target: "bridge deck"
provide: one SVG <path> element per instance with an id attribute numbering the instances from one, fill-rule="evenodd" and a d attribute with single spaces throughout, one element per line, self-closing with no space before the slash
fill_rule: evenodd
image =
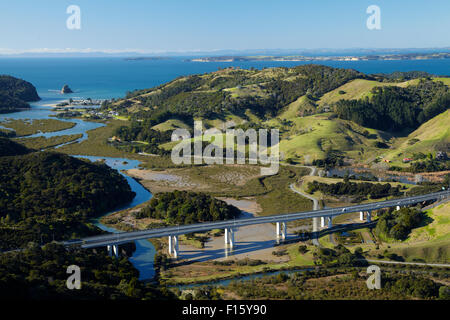
<path id="1" fill-rule="evenodd" d="M 325 216 L 332 217 L 347 213 L 376 210 L 384 208 L 412 205 L 421 202 L 431 200 L 439 200 L 450 196 L 450 190 L 430 194 L 371 203 L 345 207 L 333 208 L 311 211 L 251 218 L 213 222 L 209 222 L 178 226 L 129 232 L 124 232 L 98 236 L 75 240 L 68 241 L 63 244 L 68 246 L 73 245 L 80 245 L 84 248 L 90 248 L 127 243 L 138 240 L 186 234 L 196 232 L 203 232 L 215 229 L 235 228 L 244 226 L 267 223 L 284 222 Z"/>

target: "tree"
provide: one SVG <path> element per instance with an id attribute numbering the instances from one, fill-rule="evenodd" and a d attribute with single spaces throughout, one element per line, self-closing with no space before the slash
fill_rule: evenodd
<path id="1" fill-rule="evenodd" d="M 355 248 L 355 252 L 354 250 L 355 255 L 362 256 L 363 254 L 363 249 L 360 247 Z"/>
<path id="2" fill-rule="evenodd" d="M 405 226 L 398 224 L 392 227 L 389 233 L 392 238 L 399 240 L 403 240 L 407 237 L 409 232 Z"/>
<path id="3" fill-rule="evenodd" d="M 441 286 L 439 289 L 439 299 L 446 300 L 450 300 L 450 287 L 446 286 Z"/>
<path id="4" fill-rule="evenodd" d="M 308 252 L 307 247 L 306 245 L 300 245 L 298 248 L 299 253 L 304 254 L 307 252 Z"/>

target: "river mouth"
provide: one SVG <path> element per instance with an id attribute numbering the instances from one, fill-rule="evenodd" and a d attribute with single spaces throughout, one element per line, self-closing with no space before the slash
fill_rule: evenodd
<path id="1" fill-rule="evenodd" d="M 8 119 L 21 120 L 31 120 L 52 119 L 56 119 L 60 121 L 74 123 L 76 124 L 72 128 L 51 132 L 39 132 L 35 134 L 24 137 L 29 138 L 42 137 L 49 138 L 58 136 L 82 134 L 82 137 L 74 141 L 70 141 L 69 143 L 79 143 L 88 139 L 87 131 L 106 126 L 105 124 L 97 122 L 87 121 L 80 119 L 73 119 L 55 118 L 54 116 L 55 112 L 52 106 L 48 104 L 49 102 L 44 99 L 37 103 L 32 103 L 30 109 L 6 114 L 0 114 L 0 121 L 7 121 Z M 68 143 L 64 143 L 54 147 L 56 149 Z M 0 124 L 0 128 L 7 129 L 3 127 Z"/>

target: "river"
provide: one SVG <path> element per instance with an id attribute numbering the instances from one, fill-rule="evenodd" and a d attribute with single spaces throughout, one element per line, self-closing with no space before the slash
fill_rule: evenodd
<path id="1" fill-rule="evenodd" d="M 119 171 L 126 179 L 131 188 L 136 194 L 135 198 L 129 203 L 106 214 L 108 215 L 121 210 L 134 207 L 151 199 L 152 194 L 134 179 L 123 173 L 122 170 L 138 168 L 140 161 L 123 158 L 98 157 L 78 155 L 74 157 L 89 159 L 91 161 L 104 160 L 105 164 L 114 169 Z M 144 280 L 153 278 L 155 274 L 154 267 L 154 256 L 156 251 L 153 245 L 147 240 L 135 241 L 136 246 L 136 250 L 129 259 L 135 268 L 139 270 L 140 275 L 139 279 Z M 32 104 L 30 110 L 22 111 L 0 115 L 0 121 L 7 119 L 53 119 L 52 115 L 54 114 L 48 100 L 44 98 L 42 101 Z M 39 136 L 50 137 L 75 134 L 83 134 L 81 138 L 75 141 L 76 144 L 88 138 L 87 131 L 101 127 L 106 125 L 101 123 L 85 121 L 80 119 L 58 119 L 58 120 L 76 123 L 72 128 L 55 132 L 43 133 L 38 133 L 27 137 L 37 137 Z M 95 221 L 95 225 L 101 229 L 110 232 L 115 233 L 120 231 L 106 226 L 101 223 L 98 217 Z M 60 145 L 54 148 L 62 146 Z"/>
<path id="2" fill-rule="evenodd" d="M 105 164 L 114 169 L 119 171 L 126 179 L 131 188 L 136 194 L 135 198 L 131 202 L 124 206 L 117 208 L 103 216 L 108 215 L 121 210 L 132 208 L 149 200 L 152 196 L 152 194 L 134 179 L 123 173 L 122 170 L 127 170 L 136 168 L 139 166 L 140 162 L 136 160 L 132 160 L 124 158 L 96 157 L 92 156 L 76 156 L 74 157 L 87 159 L 91 161 L 98 161 L 103 160 Z M 154 267 L 154 256 L 156 251 L 153 245 L 146 240 L 135 241 L 136 249 L 129 261 L 139 270 L 140 275 L 139 279 L 144 280 L 153 278 L 155 274 Z M 113 233 L 121 232 L 119 230 L 106 226 L 100 222 L 100 217 L 96 219 L 94 224 L 101 229 Z"/>

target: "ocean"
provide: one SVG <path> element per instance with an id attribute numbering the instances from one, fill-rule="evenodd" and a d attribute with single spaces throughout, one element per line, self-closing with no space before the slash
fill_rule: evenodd
<path id="1" fill-rule="evenodd" d="M 40 96 L 48 103 L 69 98 L 81 98 L 104 99 L 123 97 L 129 91 L 153 87 L 169 81 L 183 75 L 198 74 L 215 71 L 219 68 L 234 66 L 247 69 L 253 67 L 259 69 L 266 67 L 290 67 L 310 62 L 186 62 L 182 61 L 189 57 L 179 57 L 166 60 L 129 60 L 113 57 L 115 58 L 0 58 L 0 74 L 6 74 L 21 78 L 32 83 L 37 89 Z M 438 75 L 450 75 L 450 59 L 442 59 L 440 60 L 412 60 L 390 61 L 329 61 L 320 63 L 328 66 L 344 68 L 352 68 L 364 73 L 390 73 L 396 71 L 424 71 Z M 59 92 L 64 84 L 68 84 L 75 93 L 62 96 Z"/>

